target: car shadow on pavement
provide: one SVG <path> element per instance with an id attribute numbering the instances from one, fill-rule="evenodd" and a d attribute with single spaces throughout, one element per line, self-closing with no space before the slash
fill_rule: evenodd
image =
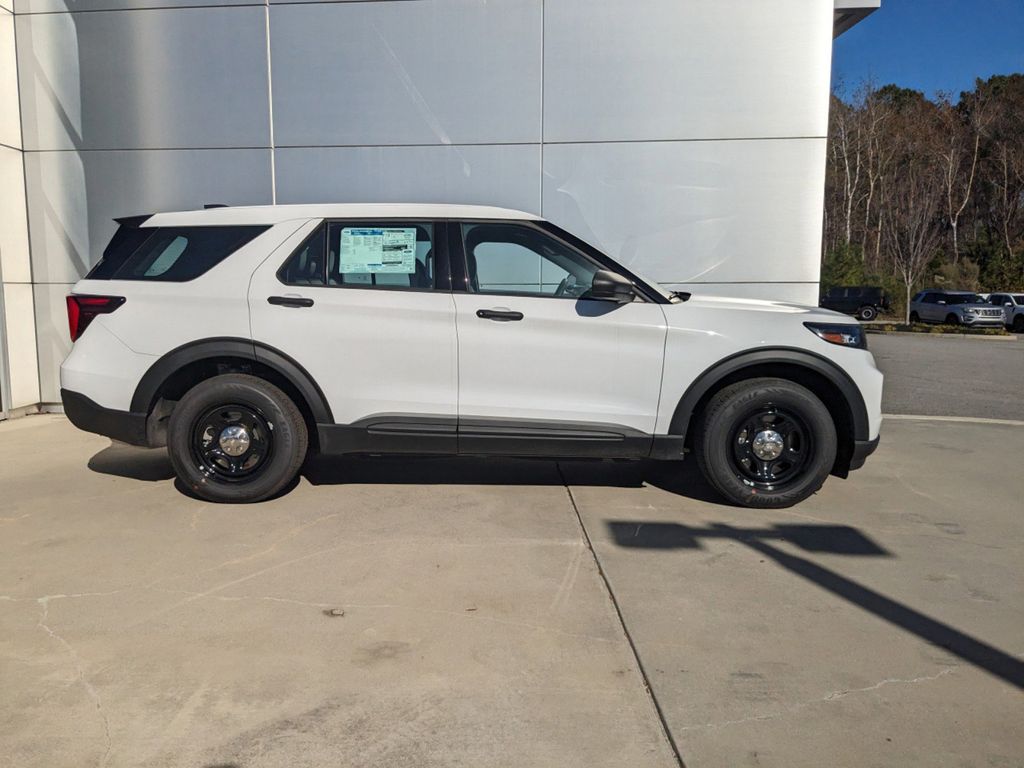
<path id="1" fill-rule="evenodd" d="M 789 544 L 809 553 L 883 557 L 893 556 L 857 529 L 846 526 L 778 524 L 760 528 L 739 528 L 723 524 L 695 527 L 674 523 L 612 520 L 606 523 L 615 543 L 623 548 L 699 550 L 707 539 L 727 539 L 744 545 L 796 575 L 937 647 L 943 648 L 979 668 L 1020 689 L 1024 689 L 1024 662 L 1016 657 L 816 563 L 778 547 L 776 543 Z"/>
<path id="2" fill-rule="evenodd" d="M 312 485 L 380 484 L 433 485 L 570 485 L 604 487 L 638 488 L 648 484 L 687 498 L 707 503 L 722 505 L 727 504 L 704 479 L 694 461 L 580 460 L 454 456 L 314 456 L 303 465 L 301 475 Z M 148 482 L 164 481 L 176 477 L 165 448 L 149 449 L 113 442 L 89 459 L 88 468 L 94 472 Z M 195 494 L 177 481 L 174 486 L 184 494 L 195 498 Z M 277 496 L 287 495 L 298 483 L 293 480 Z"/>
<path id="3" fill-rule="evenodd" d="M 137 447 L 112 441 L 110 445 L 97 453 L 88 460 L 88 468 L 94 472 L 145 481 L 161 481 L 173 478 L 175 474 L 170 462 L 166 449 L 160 448 L 153 449 Z"/>
<path id="4" fill-rule="evenodd" d="M 313 485 L 375 484 L 474 485 L 590 486 L 598 487 L 640 488 L 648 484 L 694 500 L 723 505 L 727 503 L 705 482 L 694 461 L 674 462 L 656 461 L 542 459 L 538 458 L 375 456 L 325 457 L 315 456 L 306 461 L 302 475 Z"/>

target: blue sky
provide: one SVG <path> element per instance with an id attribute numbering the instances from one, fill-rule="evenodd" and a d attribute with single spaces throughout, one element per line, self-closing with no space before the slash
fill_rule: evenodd
<path id="1" fill-rule="evenodd" d="M 938 91 L 951 92 L 955 101 L 960 92 L 972 88 L 975 78 L 1024 71 L 1024 0 L 882 0 L 882 7 L 834 42 L 833 81 L 840 79 L 848 89 L 870 76 L 879 86 L 891 83 L 923 91 L 931 97 Z"/>

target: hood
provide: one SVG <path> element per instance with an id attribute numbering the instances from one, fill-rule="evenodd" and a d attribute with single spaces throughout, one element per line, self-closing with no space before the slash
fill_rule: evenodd
<path id="1" fill-rule="evenodd" d="M 850 324 L 856 324 L 856 320 L 842 313 L 814 306 L 796 304 L 778 301 L 750 299 L 695 294 L 691 294 L 691 298 L 684 305 L 722 311 L 768 313 L 774 315 L 781 314 L 800 315 L 802 320 Z"/>

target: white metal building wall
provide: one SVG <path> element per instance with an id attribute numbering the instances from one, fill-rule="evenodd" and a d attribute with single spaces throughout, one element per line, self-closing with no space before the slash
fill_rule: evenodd
<path id="1" fill-rule="evenodd" d="M 540 213 L 657 280 L 693 290 L 814 302 L 817 294 L 832 32 L 838 13 L 878 4 L 878 0 L 544 0 L 398 0 L 311 2 L 236 0 L 1 0 L 4 23 L 16 32 L 21 129 L 3 150 L 24 163 L 30 245 L 4 246 L 4 306 L 21 318 L 6 325 L 12 370 L 39 370 L 36 399 L 57 401 L 59 364 L 69 347 L 63 297 L 99 254 L 113 230 L 112 217 L 220 203 L 389 201 L 487 203 Z M 24 226 L 4 219 L 4 243 L 24 236 Z M 5 212 L 15 183 L 2 176 Z M 20 340 L 31 325 L 31 362 Z M 0 59 L 14 52 L 0 32 Z"/>

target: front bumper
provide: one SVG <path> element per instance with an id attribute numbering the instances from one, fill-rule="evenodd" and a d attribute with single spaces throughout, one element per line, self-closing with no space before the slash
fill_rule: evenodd
<path id="1" fill-rule="evenodd" d="M 61 388 L 61 397 L 65 414 L 72 424 L 82 430 L 106 436 L 114 440 L 140 446 L 149 446 L 147 435 L 147 415 L 143 413 L 135 413 L 104 408 L 83 394 Z"/>
<path id="2" fill-rule="evenodd" d="M 962 315 L 961 320 L 963 325 L 971 327 L 988 327 L 999 328 L 1004 326 L 1005 320 L 1003 316 L 984 316 Z"/>
<path id="3" fill-rule="evenodd" d="M 880 435 L 872 440 L 858 440 L 854 442 L 854 447 L 849 466 L 849 472 L 862 468 L 866 460 L 878 447 L 880 440 Z"/>

